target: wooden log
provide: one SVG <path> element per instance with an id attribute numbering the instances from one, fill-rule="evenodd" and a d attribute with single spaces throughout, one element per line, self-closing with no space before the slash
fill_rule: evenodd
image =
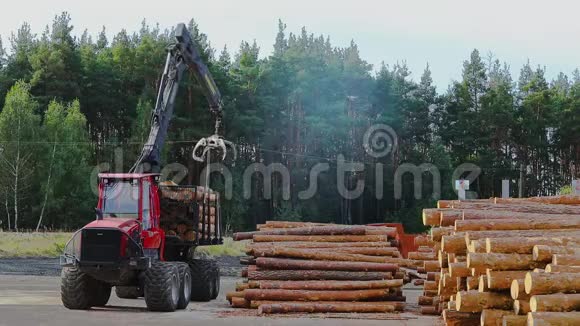
<path id="1" fill-rule="evenodd" d="M 471 204 L 495 204 L 495 202 L 494 198 L 489 198 L 485 199 L 478 199 L 456 200 L 438 200 L 437 205 L 437 207 L 442 209 L 445 208 L 449 209 L 460 203 Z"/>
<path id="2" fill-rule="evenodd" d="M 483 268 L 479 267 L 477 268 L 471 268 L 471 276 L 475 276 L 478 277 L 482 275 L 486 275 L 486 268 Z"/>
<path id="3" fill-rule="evenodd" d="M 435 272 L 430 272 L 428 273 L 427 274 L 426 279 L 429 281 L 438 281 L 439 273 Z"/>
<path id="4" fill-rule="evenodd" d="M 421 260 L 436 260 L 438 259 L 436 254 L 433 252 L 409 252 L 407 257 L 410 259 Z"/>
<path id="5" fill-rule="evenodd" d="M 513 309 L 513 301 L 508 294 L 489 292 L 480 292 L 471 290 L 473 291 L 461 291 L 456 294 L 456 306 L 458 311 L 463 312 L 480 312 L 484 309 L 500 309 L 509 310 Z"/>
<path id="6" fill-rule="evenodd" d="M 451 208 L 464 210 L 470 209 L 483 210 L 508 211 L 514 212 L 529 213 L 558 214 L 567 214 L 580 215 L 580 206 L 572 205 L 557 205 L 535 204 L 525 203 L 527 204 L 515 204 L 511 205 L 476 202 L 460 202 L 458 203 L 453 203 Z M 463 215 L 465 216 L 465 210 Z"/>
<path id="7" fill-rule="evenodd" d="M 325 270 L 348 271 L 369 271 L 394 272 L 398 270 L 398 266 L 394 264 L 381 263 L 363 262 L 337 261 L 300 260 L 261 257 L 256 259 L 256 266 L 266 269 L 297 270 Z"/>
<path id="8" fill-rule="evenodd" d="M 421 306 L 420 309 L 420 313 L 424 315 L 439 315 L 440 313 L 438 309 L 438 307 L 432 306 Z"/>
<path id="9" fill-rule="evenodd" d="M 447 254 L 447 258 L 448 264 L 451 263 L 457 262 L 455 260 L 455 254 L 453 253 L 448 253 L 441 250 L 439 251 L 443 253 L 441 254 Z"/>
<path id="10" fill-rule="evenodd" d="M 462 233 L 452 235 L 443 235 L 441 242 L 441 250 L 448 253 L 461 254 L 465 254 L 467 251 L 467 246 L 465 240 L 465 235 Z"/>
<path id="11" fill-rule="evenodd" d="M 478 288 L 478 292 L 488 292 L 489 290 L 488 286 L 487 285 L 487 277 L 484 275 L 480 275 L 479 277 Z"/>
<path id="12" fill-rule="evenodd" d="M 236 283 L 236 284 L 235 288 L 236 292 L 240 292 L 244 290 L 249 288 L 249 284 L 247 283 Z"/>
<path id="13" fill-rule="evenodd" d="M 433 248 L 432 247 L 424 246 L 419 246 L 417 249 L 418 252 L 434 252 Z"/>
<path id="14" fill-rule="evenodd" d="M 360 281 L 369 280 L 385 280 L 392 279 L 392 274 L 388 272 L 360 272 L 329 270 L 257 270 L 248 272 L 248 279 L 251 280 L 356 280 Z"/>
<path id="15" fill-rule="evenodd" d="M 558 293 L 556 292 L 571 293 L 580 292 L 580 278 L 577 273 L 527 273 L 524 281 L 525 287 L 525 291 L 528 295 L 545 294 Z"/>
<path id="16" fill-rule="evenodd" d="M 510 294 L 513 300 L 528 300 L 530 296 L 525 292 L 525 288 L 524 279 L 513 279 L 510 288 Z"/>
<path id="17" fill-rule="evenodd" d="M 498 271 L 487 269 L 486 273 L 487 283 L 487 287 L 492 290 L 509 290 L 514 279 L 519 279 L 523 280 L 528 271 Z"/>
<path id="18" fill-rule="evenodd" d="M 445 209 L 446 210 L 441 210 L 440 215 L 440 221 L 439 225 L 443 227 L 454 226 L 455 221 L 463 219 L 463 211 L 461 210 Z"/>
<path id="19" fill-rule="evenodd" d="M 580 247 L 576 246 L 557 246 L 539 245 L 535 245 L 532 251 L 533 259 L 536 261 L 548 262 L 547 263 L 551 262 L 554 254 L 576 254 L 580 253 Z"/>
<path id="20" fill-rule="evenodd" d="M 495 231 L 464 231 L 466 244 L 470 243 L 471 240 L 474 240 L 488 238 L 504 238 L 531 237 L 575 237 L 580 238 L 580 230 L 576 229 L 551 229 L 547 230 L 517 230 Z M 532 246 L 529 252 L 531 255 Z"/>
<path id="21" fill-rule="evenodd" d="M 453 263 L 449 264 L 449 272 L 451 277 L 464 277 L 471 276 L 471 270 L 467 267 L 467 263 L 465 262 L 460 262 L 458 263 Z"/>
<path id="22" fill-rule="evenodd" d="M 445 309 L 456 310 L 456 303 L 453 297 L 447 302 L 447 308 Z"/>
<path id="23" fill-rule="evenodd" d="M 424 290 L 437 290 L 438 288 L 438 282 L 432 281 L 425 281 L 423 285 L 424 285 Z"/>
<path id="24" fill-rule="evenodd" d="M 235 292 L 230 292 L 226 293 L 226 300 L 232 303 L 232 299 L 235 298 L 243 298 L 244 296 L 244 292 L 242 291 L 237 291 Z"/>
<path id="25" fill-rule="evenodd" d="M 378 226 L 367 226 L 365 227 L 366 229 L 365 234 L 368 235 L 385 235 L 391 238 L 392 238 L 396 237 L 397 233 L 397 232 L 396 228 L 392 227 Z"/>
<path id="26" fill-rule="evenodd" d="M 555 196 L 529 197 L 530 198 L 497 198 L 499 197 L 494 198 L 494 203 L 499 204 L 513 204 L 511 203 L 519 204 L 523 202 L 531 202 L 549 204 L 557 204 L 576 205 L 580 205 L 580 196 L 576 195 L 557 195 Z"/>
<path id="27" fill-rule="evenodd" d="M 542 311 L 564 312 L 571 311 L 580 311 L 580 294 L 567 294 L 557 293 L 559 294 L 536 295 L 532 296 L 529 301 L 530 310 L 533 312 Z"/>
<path id="28" fill-rule="evenodd" d="M 383 235 L 327 235 L 311 236 L 289 235 L 253 235 L 253 242 L 293 242 L 297 241 L 320 242 L 381 242 L 387 241 L 387 236 Z"/>
<path id="29" fill-rule="evenodd" d="M 244 291 L 244 298 L 247 300 L 267 300 L 290 301 L 357 301 L 385 299 L 390 296 L 389 289 L 354 290 L 334 291 L 291 290 L 277 289 L 249 289 Z"/>
<path id="30" fill-rule="evenodd" d="M 516 315 L 506 315 L 508 316 L 503 316 L 502 321 L 502 326 L 527 326 L 527 315 L 522 316 Z"/>
<path id="31" fill-rule="evenodd" d="M 580 325 L 580 312 L 530 312 L 527 317 L 528 321 L 528 326 L 534 326 L 557 325 L 569 326 L 576 325 Z"/>
<path id="32" fill-rule="evenodd" d="M 509 219 L 472 220 L 456 220 L 454 230 L 459 232 L 468 231 L 501 230 L 526 230 L 549 229 L 580 229 L 580 216 L 576 217 L 571 216 L 560 219 L 545 219 L 544 216 L 538 219 L 530 218 L 526 219 L 522 218 L 518 219 L 513 218 Z"/>
<path id="33" fill-rule="evenodd" d="M 477 240 L 472 240 L 471 239 L 470 244 L 468 247 L 468 252 L 481 253 L 486 253 L 486 239 L 479 239 Z"/>
<path id="34" fill-rule="evenodd" d="M 441 286 L 446 287 L 446 286 L 450 286 L 457 283 L 452 283 L 454 280 L 449 273 L 450 272 L 445 272 L 441 274 L 441 278 L 440 282 Z"/>
<path id="35" fill-rule="evenodd" d="M 467 253 L 467 266 L 470 268 L 477 268 L 484 269 L 488 268 L 494 270 L 528 270 L 539 267 L 544 267 L 545 263 L 534 261 L 532 255 L 516 254 L 490 253 Z"/>
<path id="36" fill-rule="evenodd" d="M 563 254 L 554 254 L 553 257 L 552 261 L 552 265 L 557 265 L 576 266 L 580 266 L 580 254 L 573 254 L 569 255 Z"/>
<path id="37" fill-rule="evenodd" d="M 397 258 L 356 254 L 342 252 L 331 250 L 318 250 L 294 248 L 288 248 L 280 246 L 274 246 L 273 248 L 267 249 L 254 249 L 253 252 L 254 256 L 259 257 L 281 257 L 286 258 L 309 259 L 313 260 L 336 261 L 361 262 L 386 263 L 395 261 L 399 262 Z"/>
<path id="38" fill-rule="evenodd" d="M 580 273 L 580 266 L 576 266 L 556 265 L 548 264 L 547 266 L 546 264 L 545 272 L 550 273 L 563 273 L 561 272 L 568 273 Z"/>
<path id="39" fill-rule="evenodd" d="M 314 226 L 306 227 L 288 228 L 274 229 L 266 231 L 242 232 L 238 232 L 233 234 L 234 241 L 252 239 L 254 235 L 365 235 L 367 228 L 364 226 L 331 225 L 330 225 L 323 226 Z"/>
<path id="40" fill-rule="evenodd" d="M 441 217 L 441 210 L 439 209 L 427 208 L 422 210 L 422 217 L 423 225 L 430 226 L 435 226 L 439 225 Z"/>
<path id="41" fill-rule="evenodd" d="M 563 219 L 571 217 L 574 218 L 578 217 L 580 215 L 560 214 L 532 213 L 528 212 L 516 212 L 509 210 L 487 210 L 467 209 L 463 209 L 462 212 L 462 220 L 490 220 L 497 219 L 501 220 L 506 219 L 534 219 L 538 220 Z"/>
<path id="42" fill-rule="evenodd" d="M 251 302 L 250 307 L 253 309 L 258 309 L 260 305 L 269 304 L 303 304 L 306 302 L 300 301 L 284 301 L 262 300 L 255 300 Z M 372 303 L 381 304 L 392 305 L 395 309 L 395 311 L 404 311 L 405 307 L 405 302 L 397 301 L 373 301 Z M 337 301 L 317 301 L 311 303 L 324 304 L 344 304 L 347 302 Z M 365 302 L 360 302 L 358 303 L 365 303 Z M 367 304 L 372 302 L 366 302 Z"/>
<path id="43" fill-rule="evenodd" d="M 438 261 L 425 261 L 424 263 L 424 267 L 426 272 L 435 272 L 440 270 L 440 267 Z"/>
<path id="44" fill-rule="evenodd" d="M 502 322 L 504 316 L 514 315 L 514 312 L 510 310 L 490 309 L 483 309 L 481 313 L 480 320 L 480 326 L 500 326 Z"/>
<path id="45" fill-rule="evenodd" d="M 392 280 L 360 281 L 322 281 L 318 280 L 314 281 L 260 281 L 258 289 L 275 289 L 298 290 L 352 290 L 375 289 L 383 289 L 394 288 L 403 286 L 403 279 L 394 279 Z"/>
<path id="46" fill-rule="evenodd" d="M 530 301 L 528 300 L 514 300 L 514 305 L 513 303 L 514 308 L 513 310 L 516 315 L 527 315 L 528 312 L 530 312 Z"/>
<path id="47" fill-rule="evenodd" d="M 464 326 L 477 325 L 480 321 L 480 313 L 473 313 L 461 312 L 454 310 L 445 309 L 442 314 L 446 326 Z"/>
<path id="48" fill-rule="evenodd" d="M 449 260 L 448 255 L 447 253 L 442 251 L 443 250 L 439 250 L 437 253 L 437 259 L 441 268 L 447 268 L 448 266 Z"/>
<path id="49" fill-rule="evenodd" d="M 443 276 L 439 283 L 438 290 L 437 294 L 444 297 L 449 297 L 457 292 L 457 284 L 455 279 L 452 279 L 447 273 L 443 275 Z"/>
<path id="50" fill-rule="evenodd" d="M 313 302 L 309 302 L 305 303 L 283 303 L 263 304 L 258 307 L 258 315 L 268 314 L 289 313 L 370 313 L 380 313 L 395 312 L 395 306 L 388 303 L 364 302 L 348 302 L 336 303 L 321 302 L 317 303 Z"/>
<path id="51" fill-rule="evenodd" d="M 250 307 L 250 301 L 247 300 L 241 297 L 232 297 L 231 299 L 231 303 L 232 307 L 237 308 L 244 308 L 249 309 Z"/>
<path id="52" fill-rule="evenodd" d="M 346 251 L 356 249 L 354 248 L 375 249 L 390 251 L 394 253 L 398 253 L 398 248 L 389 246 L 391 245 L 387 242 L 316 242 L 311 242 L 298 241 L 294 242 L 264 242 L 254 243 L 248 246 L 247 254 L 251 255 L 254 249 L 267 249 L 276 246 L 282 246 L 288 248 L 298 248 L 311 249 L 328 248 L 341 249 Z"/>
<path id="53" fill-rule="evenodd" d="M 264 225 L 265 226 L 269 228 L 295 228 L 300 227 L 319 226 L 327 226 L 332 224 L 324 223 L 302 222 L 280 221 L 266 221 Z"/>
<path id="54" fill-rule="evenodd" d="M 332 251 L 344 253 L 358 254 L 372 256 L 381 256 L 400 257 L 400 253 L 397 247 L 379 247 L 375 248 L 371 247 L 354 247 L 352 248 L 333 248 Z M 310 250 L 316 250 L 315 248 Z"/>
<path id="55" fill-rule="evenodd" d="M 576 245 L 580 244 L 580 238 L 576 237 L 555 237 L 549 236 L 545 237 L 539 236 L 541 237 L 527 237 L 493 238 L 486 239 L 486 252 L 491 253 L 509 253 L 532 254 L 534 245 L 564 246 Z"/>
<path id="56" fill-rule="evenodd" d="M 443 235 L 451 235 L 454 231 L 453 227 L 435 227 L 431 229 L 431 231 L 430 235 L 432 240 L 435 241 L 440 242 Z"/>
<path id="57" fill-rule="evenodd" d="M 419 296 L 418 299 L 418 305 L 433 305 L 433 297 L 423 296 Z"/>
<path id="58" fill-rule="evenodd" d="M 436 243 L 429 238 L 431 237 L 425 236 L 417 236 L 416 238 L 415 236 L 414 242 L 415 246 L 426 246 L 433 247 L 435 244 Z"/>
<path id="59" fill-rule="evenodd" d="M 467 278 L 466 276 L 466 286 L 467 290 L 478 290 L 479 286 L 479 277 L 472 276 L 468 276 Z"/>

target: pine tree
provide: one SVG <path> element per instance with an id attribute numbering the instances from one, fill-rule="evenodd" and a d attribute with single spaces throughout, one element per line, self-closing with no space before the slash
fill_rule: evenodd
<path id="1" fill-rule="evenodd" d="M 288 47 L 288 43 L 285 36 L 286 24 L 283 23 L 281 19 L 279 19 L 278 22 L 278 32 L 276 38 L 276 42 L 275 40 L 273 55 L 276 56 L 281 56 L 284 54 Z"/>

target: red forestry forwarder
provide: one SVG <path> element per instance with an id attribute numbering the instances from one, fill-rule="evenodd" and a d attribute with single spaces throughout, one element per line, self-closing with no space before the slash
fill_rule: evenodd
<path id="1" fill-rule="evenodd" d="M 87 309 L 106 305 L 110 297 L 112 286 L 119 298 L 133 298 L 144 297 L 148 309 L 154 311 L 172 311 L 185 308 L 190 300 L 209 301 L 218 297 L 220 280 L 218 267 L 214 260 L 200 258 L 195 253 L 196 246 L 223 244 L 221 229 L 220 194 L 209 189 L 207 177 L 205 187 L 168 185 L 159 182 L 160 156 L 172 115 L 177 91 L 184 72 L 187 68 L 194 74 L 208 100 L 212 116 L 215 120 L 215 134 L 199 141 L 193 152 L 193 159 L 209 162 L 212 154 L 225 158 L 227 147 L 233 145 L 219 136 L 222 114 L 221 96 L 208 69 L 202 60 L 185 25 L 178 24 L 175 31 L 176 42 L 169 47 L 166 64 L 161 81 L 155 108 L 152 116 L 150 134 L 139 158 L 129 173 L 99 173 L 99 196 L 95 220 L 76 232 L 66 246 L 61 259 L 62 271 L 61 296 L 64 306 L 70 309 Z"/>

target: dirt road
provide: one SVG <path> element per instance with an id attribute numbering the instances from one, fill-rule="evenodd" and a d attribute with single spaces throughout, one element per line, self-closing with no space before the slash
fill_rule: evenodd
<path id="1" fill-rule="evenodd" d="M 141 299 L 133 300 L 119 299 L 113 293 L 107 307 L 85 311 L 71 311 L 63 307 L 60 301 L 60 281 L 59 277 L 40 276 L 0 275 L 0 326 L 26 326 L 30 325 L 63 326 L 77 326 L 138 325 L 142 326 L 155 325 L 200 325 L 200 321 L 207 325 L 234 325 L 239 326 L 272 325 L 310 326 L 314 324 L 323 326 L 362 325 L 439 325 L 438 319 L 409 313 L 368 316 L 362 315 L 353 316 L 335 315 L 317 316 L 320 318 L 304 317 L 275 317 L 271 318 L 254 316 L 254 312 L 229 308 L 224 297 L 225 293 L 232 290 L 237 279 L 233 277 L 223 277 L 221 286 L 222 290 L 219 299 L 208 303 L 191 303 L 186 310 L 170 313 L 153 313 L 145 310 L 145 302 Z M 371 317 L 383 320 L 367 320 Z M 406 295 L 416 295 L 414 292 Z M 354 317 L 346 320 L 345 317 Z"/>

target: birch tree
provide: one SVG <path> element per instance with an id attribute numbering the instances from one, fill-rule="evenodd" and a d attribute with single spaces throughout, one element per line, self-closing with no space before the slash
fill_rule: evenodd
<path id="1" fill-rule="evenodd" d="M 3 185 L 9 191 L 13 207 L 13 228 L 17 231 L 20 215 L 20 204 L 27 196 L 31 188 L 31 181 L 34 170 L 34 143 L 38 129 L 40 118 L 34 113 L 36 105 L 29 92 L 29 88 L 27 84 L 23 82 L 17 82 L 7 94 L 4 107 L 0 115 L 0 162 L 4 171 Z"/>

